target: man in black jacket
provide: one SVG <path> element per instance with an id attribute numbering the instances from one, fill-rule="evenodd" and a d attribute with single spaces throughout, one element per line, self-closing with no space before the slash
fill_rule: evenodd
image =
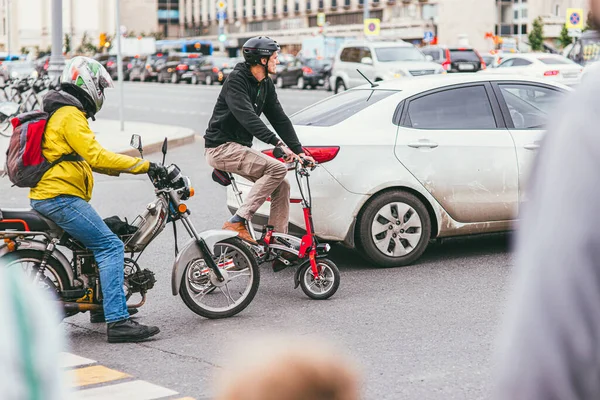
<path id="1" fill-rule="evenodd" d="M 286 233 L 289 219 L 289 200 L 290 186 L 285 178 L 287 171 L 284 164 L 251 148 L 254 137 L 266 143 L 281 147 L 288 158 L 302 157 L 314 162 L 311 157 L 305 155 L 291 122 L 283 110 L 277 98 L 274 85 L 268 74 L 275 73 L 278 59 L 279 44 L 268 37 L 256 37 L 247 41 L 242 48 L 245 62 L 237 65 L 224 84 L 215 107 L 205 135 L 206 159 L 209 165 L 217 169 L 237 174 L 255 182 L 244 203 L 232 218 L 224 224 L 223 229 L 233 230 L 239 233 L 240 238 L 252 243 L 256 243 L 247 230 L 245 224 L 270 195 L 271 203 L 269 223 L 276 231 Z M 265 115 L 283 141 L 278 138 L 260 119 L 261 112 Z"/>

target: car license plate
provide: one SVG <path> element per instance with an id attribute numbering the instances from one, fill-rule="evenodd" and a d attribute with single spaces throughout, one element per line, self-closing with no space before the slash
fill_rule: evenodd
<path id="1" fill-rule="evenodd" d="M 475 66 L 471 64 L 459 64 L 458 66 L 458 70 L 467 71 L 471 70 L 475 70 Z"/>

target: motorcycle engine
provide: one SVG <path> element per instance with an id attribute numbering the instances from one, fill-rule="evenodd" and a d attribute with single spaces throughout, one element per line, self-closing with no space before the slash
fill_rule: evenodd
<path id="1" fill-rule="evenodd" d="M 132 293 L 143 293 L 153 288 L 156 282 L 155 274 L 148 269 L 145 269 L 134 273 L 127 276 L 127 281 L 129 289 Z"/>

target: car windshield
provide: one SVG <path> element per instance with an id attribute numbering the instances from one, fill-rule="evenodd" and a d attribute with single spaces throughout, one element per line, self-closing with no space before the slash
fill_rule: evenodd
<path id="1" fill-rule="evenodd" d="M 352 90 L 347 92 L 330 97 L 324 101 L 309 107 L 293 115 L 291 118 L 292 123 L 296 125 L 313 126 L 319 126 L 321 127 L 332 126 L 341 122 L 370 106 L 385 98 L 399 92 L 387 90 Z"/>
<path id="2" fill-rule="evenodd" d="M 471 62 L 479 62 L 480 60 L 476 52 L 472 50 L 450 50 L 450 55 L 452 63 L 453 62 L 458 62 L 462 61 Z"/>
<path id="3" fill-rule="evenodd" d="M 375 51 L 377 58 L 378 62 L 387 62 L 410 61 L 426 61 L 424 54 L 420 52 L 417 48 L 413 47 L 399 47 L 394 47 L 376 48 Z"/>
<path id="4" fill-rule="evenodd" d="M 8 68 L 12 71 L 26 72 L 34 69 L 34 67 L 33 63 L 25 62 L 13 62 L 15 61 L 8 63 Z"/>
<path id="5" fill-rule="evenodd" d="M 539 61 L 545 64 L 550 65 L 556 65 L 575 64 L 575 63 L 565 58 L 565 59 L 554 57 L 550 57 L 552 58 L 539 58 Z"/>

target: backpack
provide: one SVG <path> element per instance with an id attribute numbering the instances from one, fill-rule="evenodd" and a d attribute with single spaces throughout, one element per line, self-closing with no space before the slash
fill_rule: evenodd
<path id="1" fill-rule="evenodd" d="M 5 169 L 13 186 L 34 188 L 48 170 L 58 164 L 64 161 L 82 161 L 83 159 L 75 153 L 63 156 L 51 163 L 46 160 L 42 153 L 42 141 L 48 121 L 51 115 L 42 111 L 31 111 L 17 115 L 11 121 L 13 131 L 6 154 L 6 164 Z"/>

